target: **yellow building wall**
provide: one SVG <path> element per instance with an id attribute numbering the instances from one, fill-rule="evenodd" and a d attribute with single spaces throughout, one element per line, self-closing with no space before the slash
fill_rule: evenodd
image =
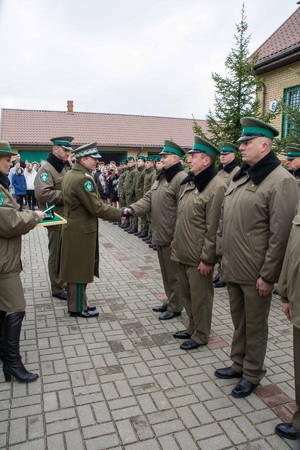
<path id="1" fill-rule="evenodd" d="M 283 93 L 284 89 L 295 86 L 300 84 L 300 76 L 295 73 L 296 70 L 300 70 L 300 61 L 289 65 L 269 72 L 259 76 L 264 79 L 265 89 L 265 112 L 269 112 L 269 106 L 271 101 L 275 100 L 280 101 L 283 97 Z M 281 132 L 282 122 L 282 115 L 278 115 L 272 122 L 272 125 L 276 128 Z M 259 97 L 262 105 L 263 105 L 263 93 L 262 91 L 259 93 Z"/>

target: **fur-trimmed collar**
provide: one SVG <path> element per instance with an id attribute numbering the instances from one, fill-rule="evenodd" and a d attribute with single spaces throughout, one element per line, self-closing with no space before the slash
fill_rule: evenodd
<path id="1" fill-rule="evenodd" d="M 293 172 L 293 174 L 296 178 L 300 178 L 300 168 L 296 170 Z"/>
<path id="2" fill-rule="evenodd" d="M 56 157 L 53 153 L 49 153 L 46 160 L 54 167 L 57 172 L 61 173 L 64 167 L 69 165 L 68 161 L 65 162 Z"/>
<path id="3" fill-rule="evenodd" d="M 192 172 L 189 172 L 188 176 L 181 182 L 181 185 L 183 185 L 189 182 L 193 182 L 195 186 L 199 192 L 202 192 L 213 178 L 217 175 L 218 171 L 216 167 L 212 165 L 207 168 L 195 176 Z"/>
<path id="4" fill-rule="evenodd" d="M 281 164 L 279 159 L 277 157 L 273 151 L 269 153 L 262 159 L 248 169 L 248 174 L 251 179 L 255 185 L 259 184 L 277 167 Z"/>
<path id="5" fill-rule="evenodd" d="M 232 181 L 236 181 L 241 178 L 246 172 L 255 185 L 260 184 L 274 169 L 280 165 L 280 161 L 277 157 L 273 151 L 271 151 L 262 159 L 252 166 L 250 166 L 246 163 L 242 163 L 240 170 L 233 176 Z"/>
<path id="6" fill-rule="evenodd" d="M 8 177 L 1 172 L 0 173 L 0 183 L 5 189 L 9 190 L 10 182 Z"/>
<path id="7" fill-rule="evenodd" d="M 230 173 L 234 170 L 235 167 L 238 167 L 238 165 L 235 159 L 231 162 L 225 166 L 224 167 L 222 163 L 221 162 L 218 168 L 218 171 L 223 170 L 227 173 L 229 174 Z"/>
<path id="8" fill-rule="evenodd" d="M 238 180 L 247 173 L 247 170 L 251 167 L 248 164 L 244 163 L 243 162 L 239 170 L 234 175 L 232 179 L 233 181 L 237 181 Z"/>
<path id="9" fill-rule="evenodd" d="M 184 170 L 181 163 L 179 162 L 166 169 L 163 168 L 157 177 L 157 181 L 161 176 L 164 176 L 169 184 L 171 181 L 176 174 Z"/>

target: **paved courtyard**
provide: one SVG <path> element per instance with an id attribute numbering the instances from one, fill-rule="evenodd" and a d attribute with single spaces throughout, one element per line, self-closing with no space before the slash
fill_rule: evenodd
<path id="1" fill-rule="evenodd" d="M 160 322 L 151 308 L 164 299 L 162 282 L 156 253 L 139 239 L 108 223 L 100 222 L 100 278 L 87 287 L 90 304 L 96 305 L 100 313 L 97 319 L 69 318 L 65 303 L 51 297 L 47 268 L 47 231 L 38 227 L 23 238 L 23 272 L 22 277 L 27 303 L 27 312 L 23 324 L 21 351 L 26 368 L 40 374 L 38 381 L 30 384 L 6 383 L 1 369 L 0 374 L 0 449 L 28 450 L 59 449 L 78 450 L 122 449 L 131 450 L 190 450 L 199 449 L 280 450 L 300 448 L 299 444 L 282 440 L 273 433 L 277 422 L 289 420 L 295 407 L 292 354 L 292 329 L 281 311 L 279 297 L 274 297 L 269 323 L 270 331 L 266 362 L 268 373 L 255 393 L 245 399 L 235 399 L 229 394 L 237 381 L 215 379 L 214 369 L 228 365 L 232 332 L 226 288 L 216 290 L 211 338 L 208 345 L 189 352 L 178 349 L 180 342 L 172 338 L 172 333 L 185 328 L 187 321 L 186 315 L 166 322 Z"/>

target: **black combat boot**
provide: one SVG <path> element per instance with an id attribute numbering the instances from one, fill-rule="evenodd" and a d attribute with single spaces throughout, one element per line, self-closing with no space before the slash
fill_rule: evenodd
<path id="1" fill-rule="evenodd" d="M 4 322 L 6 314 L 6 312 L 4 311 L 0 311 L 0 358 L 3 362 L 5 357 L 4 342 Z"/>
<path id="2" fill-rule="evenodd" d="M 35 381 L 38 377 L 38 375 L 27 371 L 22 362 L 19 348 L 20 340 L 20 335 L 21 331 L 22 321 L 25 315 L 25 311 L 21 312 L 16 312 L 9 314 L 5 316 L 4 325 L 4 334 L 5 356 L 5 360 L 3 366 L 3 370 L 5 378 L 7 382 L 11 381 L 11 376 L 14 376 L 18 381 L 23 382 L 30 382 Z"/>

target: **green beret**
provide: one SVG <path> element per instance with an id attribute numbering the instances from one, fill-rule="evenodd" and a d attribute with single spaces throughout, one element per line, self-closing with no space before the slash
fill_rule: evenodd
<path id="1" fill-rule="evenodd" d="M 95 142 L 81 146 L 74 150 L 73 148 L 72 152 L 76 158 L 82 158 L 80 157 L 90 156 L 96 159 L 100 159 L 102 157 L 101 156 L 98 152 L 97 146 L 97 142 Z"/>
<path id="2" fill-rule="evenodd" d="M 127 162 L 131 161 L 135 161 L 134 157 L 131 157 L 131 156 L 127 158 Z"/>
<path id="3" fill-rule="evenodd" d="M 295 158 L 300 157 L 300 148 L 289 146 L 285 149 L 287 153 L 287 160 L 293 160 Z"/>
<path id="4" fill-rule="evenodd" d="M 137 156 L 136 161 L 141 160 L 143 160 L 145 163 L 146 157 L 144 156 Z"/>
<path id="5" fill-rule="evenodd" d="M 164 146 L 162 152 L 159 153 L 159 155 L 163 155 L 174 154 L 180 157 L 180 158 L 184 157 L 185 153 L 185 152 L 182 147 L 181 147 L 173 141 L 165 140 Z"/>
<path id="6" fill-rule="evenodd" d="M 267 137 L 271 139 L 279 135 L 278 130 L 271 125 L 259 120 L 252 117 L 245 117 L 241 119 L 242 128 L 243 126 L 242 132 L 242 136 L 238 140 L 238 142 L 254 139 L 258 137 Z"/>
<path id="7" fill-rule="evenodd" d="M 188 152 L 188 154 L 199 153 L 206 153 L 212 156 L 217 157 L 220 153 L 217 147 L 216 147 L 208 141 L 198 136 L 194 136 L 194 145 L 192 149 Z"/>
<path id="8" fill-rule="evenodd" d="M 0 141 L 0 157 L 15 156 L 19 153 L 13 152 L 8 142 L 4 141 Z"/>
<path id="9" fill-rule="evenodd" d="M 232 153 L 236 153 L 236 152 L 238 149 L 239 148 L 235 145 L 231 143 L 227 142 L 222 142 L 220 145 L 220 152 L 221 154 Z"/>

